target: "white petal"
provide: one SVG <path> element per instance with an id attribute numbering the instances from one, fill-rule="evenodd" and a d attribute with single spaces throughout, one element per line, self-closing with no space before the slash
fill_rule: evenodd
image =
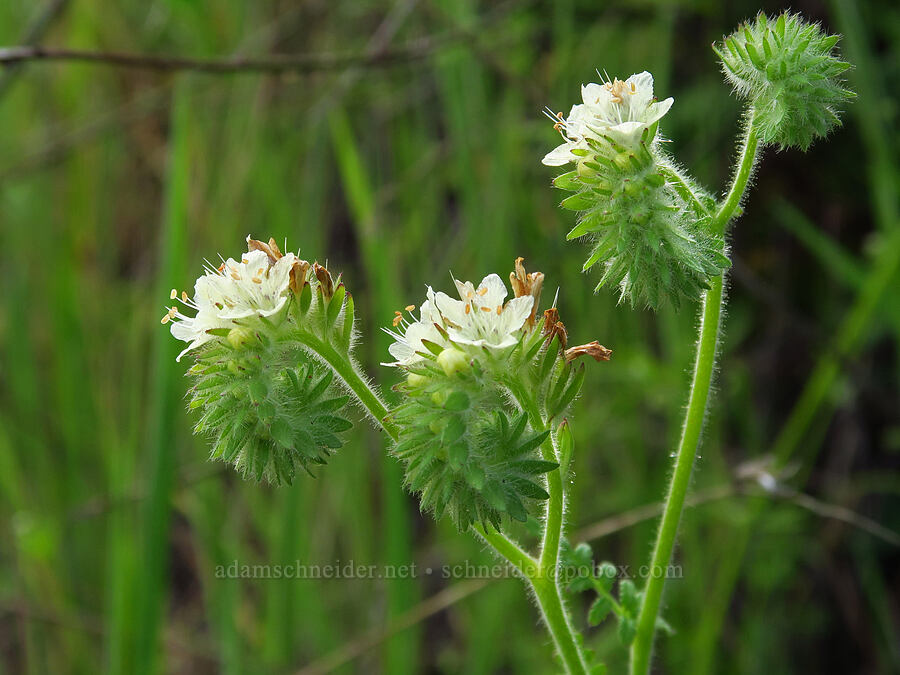
<path id="1" fill-rule="evenodd" d="M 581 91 L 582 95 L 582 99 L 585 105 L 591 107 L 604 105 L 610 101 L 610 91 L 603 85 L 595 83 L 590 83 L 586 85 L 582 85 Z"/>
<path id="2" fill-rule="evenodd" d="M 462 325 L 467 323 L 467 319 L 465 309 L 468 305 L 468 303 L 454 299 L 442 292 L 438 292 L 435 296 L 436 305 L 444 318 L 458 325 Z"/>
<path id="3" fill-rule="evenodd" d="M 397 363 L 400 364 L 405 365 L 418 358 L 412 349 L 404 342 L 395 342 L 388 346 L 389 353 L 395 358 Z"/>
<path id="4" fill-rule="evenodd" d="M 506 306 L 499 318 L 503 318 L 503 332 L 508 334 L 521 329 L 527 319 L 530 315 L 534 302 L 534 297 L 529 295 L 512 299 Z"/>
<path id="5" fill-rule="evenodd" d="M 645 120 L 647 124 L 651 124 L 657 121 L 667 113 L 675 100 L 671 97 L 670 97 L 662 101 L 650 104 L 648 108 L 648 114 Z"/>
<path id="6" fill-rule="evenodd" d="M 653 75 L 646 71 L 631 75 L 626 81 L 627 86 L 634 85 L 636 93 L 635 95 L 646 94 L 652 99 L 653 93 Z"/>
<path id="7" fill-rule="evenodd" d="M 498 306 L 502 306 L 503 303 L 508 294 L 508 289 L 501 279 L 498 274 L 490 274 L 483 279 L 476 292 L 476 300 L 477 304 L 489 307 L 493 310 Z"/>
<path id="8" fill-rule="evenodd" d="M 546 154 L 542 160 L 542 164 L 549 166 L 561 166 L 577 160 L 577 157 L 571 153 L 571 149 L 576 147 L 575 143 L 569 143 L 568 142 L 560 145 L 550 152 Z"/>

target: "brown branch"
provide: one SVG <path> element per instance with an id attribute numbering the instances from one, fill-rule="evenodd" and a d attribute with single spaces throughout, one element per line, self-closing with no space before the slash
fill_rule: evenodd
<path id="1" fill-rule="evenodd" d="M 63 13 L 69 0 L 50 0 L 40 13 L 28 27 L 21 40 L 21 44 L 32 46 L 39 44 L 52 25 Z M 3 73 L 0 73 L 0 98 L 6 93 L 21 72 L 22 64 L 10 64 Z"/>
<path id="2" fill-rule="evenodd" d="M 272 73 L 304 73 L 339 70 L 351 67 L 384 67 L 423 59 L 445 45 L 466 39 L 468 33 L 453 31 L 441 36 L 422 38 L 397 48 L 358 53 L 350 52 L 331 52 L 300 54 L 275 54 L 262 57 L 232 57 L 221 59 L 131 53 L 127 52 L 109 52 L 35 46 L 23 46 L 0 48 L 0 66 L 12 66 L 28 62 L 69 62 L 160 71 L 188 71 L 211 74 Z"/>

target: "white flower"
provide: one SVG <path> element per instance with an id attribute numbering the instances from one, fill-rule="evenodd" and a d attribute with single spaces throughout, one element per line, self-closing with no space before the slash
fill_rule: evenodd
<path id="1" fill-rule="evenodd" d="M 396 340 L 389 347 L 389 353 L 395 358 L 397 362 L 382 364 L 391 366 L 410 365 L 421 358 L 419 353 L 427 351 L 422 341 L 427 340 L 442 346 L 448 346 L 447 342 L 434 324 L 444 327 L 444 320 L 435 305 L 435 293 L 429 285 L 426 295 L 427 299 L 420 307 L 420 318 L 407 321 L 399 311 L 394 320 L 394 327 L 401 326 L 403 332 L 398 332 L 388 329 L 383 329 Z M 405 309 L 411 313 L 415 306 L 411 305 Z"/>
<path id="2" fill-rule="evenodd" d="M 565 120 L 561 112 L 557 115 L 547 114 L 553 119 L 565 142 L 546 155 L 543 160 L 544 165 L 559 166 L 580 159 L 571 150 L 588 150 L 586 138 L 600 140 L 602 136 L 607 136 L 626 146 L 638 144 L 643 132 L 667 113 L 674 101 L 671 97 L 659 102 L 654 99 L 652 74 L 645 72 L 633 75 L 623 82 L 617 79 L 600 84 L 592 83 L 582 86 L 583 104 L 574 105 Z"/>
<path id="3" fill-rule="evenodd" d="M 516 345 L 519 340 L 518 334 L 531 315 L 535 299 L 531 294 L 505 301 L 509 291 L 497 274 L 491 274 L 484 278 L 477 288 L 470 282 L 454 281 L 461 299 L 457 300 L 442 292 L 435 293 L 429 286 L 426 301 L 420 308 L 420 319 L 408 322 L 398 311 L 394 326 L 403 325 L 402 333 L 387 330 L 396 340 L 388 350 L 397 361 L 388 365 L 408 365 L 420 359 L 419 353 L 425 351 L 421 340 L 426 339 L 446 348 L 452 344 L 501 350 Z M 446 333 L 450 340 L 444 338 L 437 326 Z"/>
<path id="4" fill-rule="evenodd" d="M 447 331 L 452 341 L 458 344 L 501 349 L 515 345 L 519 341 L 516 335 L 530 315 L 534 301 L 532 296 L 517 297 L 504 304 L 509 291 L 498 275 L 492 274 L 484 278 L 477 289 L 469 282 L 455 282 L 461 300 L 456 300 L 441 292 L 437 293 L 435 298 L 438 309 L 448 325 Z"/>
<path id="5" fill-rule="evenodd" d="M 246 324 L 248 319 L 256 317 L 273 317 L 283 309 L 290 295 L 290 282 L 291 270 L 297 259 L 293 254 L 280 255 L 275 261 L 265 250 L 253 250 L 243 255 L 240 261 L 228 259 L 217 269 L 208 268 L 204 275 L 197 279 L 192 300 L 183 291 L 180 298 L 183 305 L 197 311 L 193 318 L 184 314 L 174 305 L 162 319 L 163 324 L 174 319 L 170 330 L 174 337 L 189 343 L 176 359 L 217 337 L 209 331 L 217 329 L 229 329 Z M 177 292 L 173 289 L 171 297 L 177 299 Z"/>

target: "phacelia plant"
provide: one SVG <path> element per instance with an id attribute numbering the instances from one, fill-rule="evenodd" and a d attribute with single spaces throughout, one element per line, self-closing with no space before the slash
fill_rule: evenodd
<path id="1" fill-rule="evenodd" d="M 195 430 L 212 439 L 212 457 L 233 464 L 243 475 L 282 485 L 314 471 L 343 446 L 342 434 L 351 427 L 351 401 L 384 430 L 391 441 L 389 451 L 403 466 L 406 486 L 435 518 L 449 517 L 462 532 L 472 532 L 515 569 L 529 587 L 567 673 L 606 672 L 591 656 L 565 605 L 564 593 L 593 592 L 588 622 L 593 626 L 614 615 L 622 644 L 630 649 L 631 674 L 646 675 L 656 630 L 672 631 L 658 615 L 665 575 L 649 574 L 642 588 L 629 579 L 617 581 L 612 563 L 595 564 L 588 544 L 570 545 L 564 535 L 566 499 L 571 479 L 573 404 L 586 380 L 588 360 L 609 361 L 612 352 L 595 340 L 572 347 L 555 303 L 541 307 L 544 274 L 526 271 L 522 258 L 516 260 L 507 286 L 498 274 L 489 274 L 478 284 L 453 280 L 456 296 L 427 287 L 425 301 L 398 311 L 387 331 L 393 338 L 386 365 L 403 373 L 390 407 L 355 362 L 354 298 L 327 268 L 248 237 L 248 252 L 208 270 L 196 281 L 193 297 L 175 292 L 162 320 L 187 347 L 178 357 L 193 356 L 189 405 L 198 415 Z M 748 103 L 732 183 L 721 200 L 703 188 L 663 150 L 661 123 L 675 101 L 655 99 L 649 72 L 587 84 L 568 115 L 548 113 L 564 141 L 544 157 L 543 164 L 571 169 L 554 179 L 555 187 L 571 193 L 561 204 L 578 215 L 567 239 L 586 238 L 592 247 L 582 270 L 602 269 L 596 290 L 616 285 L 621 300 L 645 307 L 700 302 L 700 320 L 694 376 L 661 523 L 648 570 L 665 569 L 670 561 L 709 397 L 724 300 L 724 276 L 730 265 L 725 241 L 762 149 L 769 146 L 805 148 L 839 123 L 839 111 L 852 96 L 838 76 L 849 66 L 834 54 L 837 38 L 787 12 L 772 20 L 762 14 L 714 47 L 735 93 Z M 534 556 L 511 537 L 516 522 L 528 521 L 539 530 L 540 546 Z"/>

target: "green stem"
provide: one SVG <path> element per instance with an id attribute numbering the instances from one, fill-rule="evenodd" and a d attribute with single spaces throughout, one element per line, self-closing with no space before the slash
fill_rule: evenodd
<path id="1" fill-rule="evenodd" d="M 630 675 L 645 675 L 649 670 L 658 613 L 665 582 L 665 570 L 670 562 L 704 422 L 714 369 L 724 300 L 724 275 L 710 281 L 711 288 L 704 294 L 694 370 L 689 401 L 662 517 L 652 555 L 634 640 L 631 647 Z M 747 117 L 736 173 L 729 192 L 719 207 L 711 224 L 714 234 L 723 234 L 738 208 L 752 173 L 758 151 L 758 139 L 752 109 Z"/>
<path id="2" fill-rule="evenodd" d="M 564 525 L 564 510 L 565 498 L 562 478 L 559 468 L 547 473 L 547 485 L 549 496 L 547 503 L 540 557 L 534 573 L 528 578 L 557 651 L 564 663 L 568 673 L 587 673 L 586 660 L 565 606 L 558 580 L 559 549 Z M 544 431 L 547 427 L 536 402 L 514 379 L 507 384 L 529 419 L 532 428 L 536 431 Z M 542 456 L 545 461 L 559 461 L 552 439 L 549 435 L 541 447 Z"/>
<path id="3" fill-rule="evenodd" d="M 515 567 L 531 586 L 557 651 L 570 674 L 579 675 L 588 673 L 585 661 L 563 603 L 556 576 L 563 509 L 562 482 L 557 469 L 548 476 L 551 496 L 548 512 L 541 561 L 536 560 L 526 552 L 513 540 L 501 532 L 490 531 L 479 524 L 472 528 L 497 554 Z M 338 351 L 330 344 L 307 332 L 297 337 L 325 361 L 345 383 L 363 407 L 394 441 L 398 440 L 400 430 L 389 420 L 387 408 L 376 393 L 359 373 L 348 355 Z M 545 426 L 537 408 L 532 403 L 528 412 L 535 430 L 543 430 Z M 555 452 L 549 437 L 541 449 L 546 460 L 555 461 Z"/>
<path id="4" fill-rule="evenodd" d="M 529 580 L 545 622 L 553 640 L 555 648 L 563 663 L 566 671 L 570 675 L 586 675 L 589 671 L 581 647 L 576 639 L 574 631 L 570 623 L 568 613 L 563 603 L 559 587 L 555 577 L 531 577 Z"/>
<path id="5" fill-rule="evenodd" d="M 473 525 L 473 530 L 501 556 L 509 562 L 527 579 L 533 577 L 537 568 L 537 561 L 512 540 L 499 531 L 492 531 L 486 528 L 481 523 Z"/>
<path id="6" fill-rule="evenodd" d="M 360 373 L 348 354 L 340 352 L 329 343 L 311 334 L 304 332 L 298 335 L 299 340 L 327 363 L 352 392 L 362 407 L 373 417 L 376 422 L 392 440 L 397 441 L 399 436 L 399 431 L 394 423 L 388 417 L 389 411 L 378 395 Z"/>

